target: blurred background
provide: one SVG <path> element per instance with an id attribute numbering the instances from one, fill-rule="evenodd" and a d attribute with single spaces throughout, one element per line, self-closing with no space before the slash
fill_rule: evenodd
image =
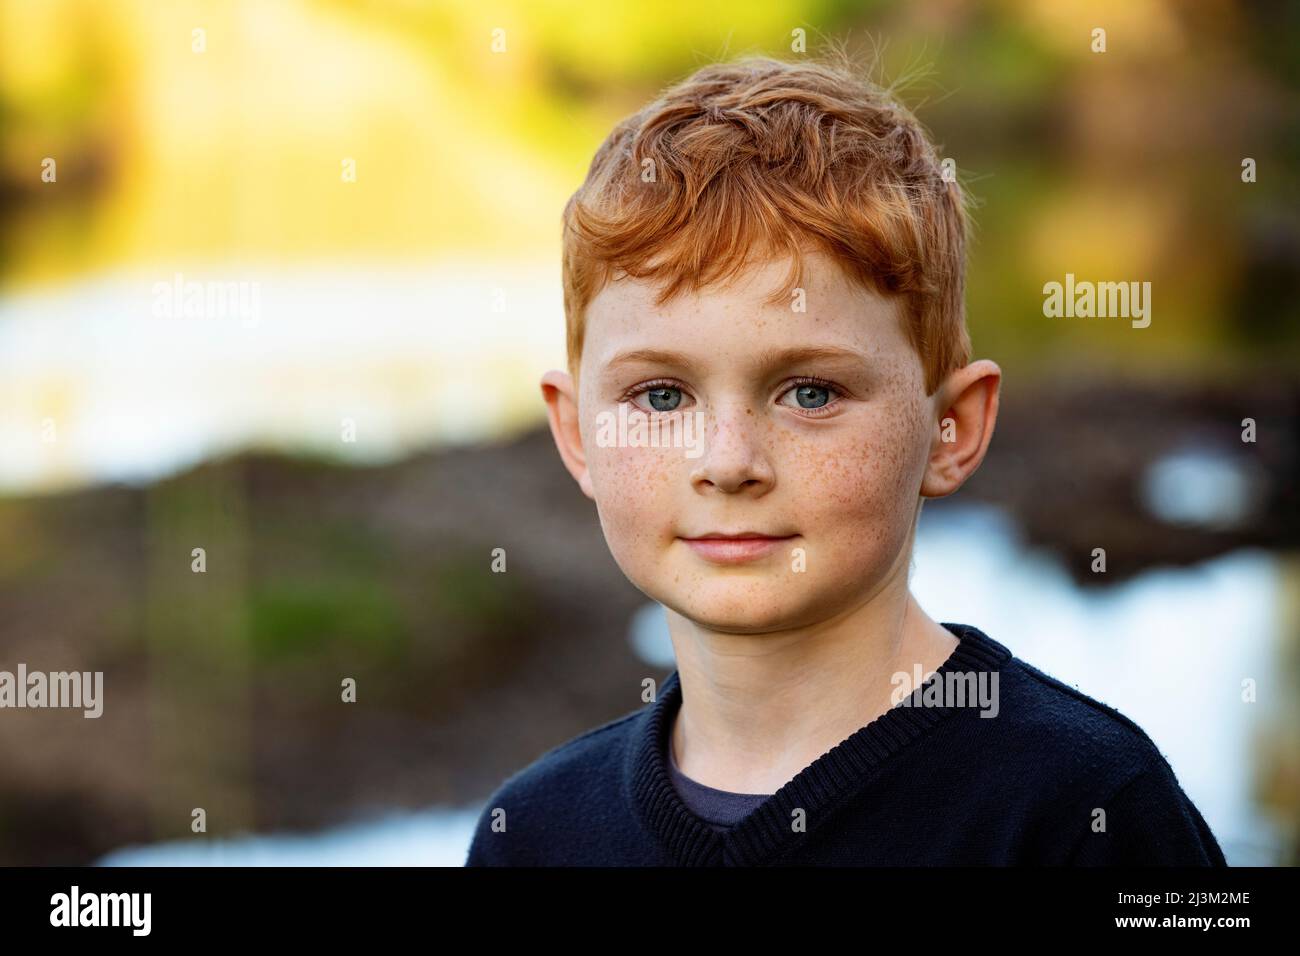
<path id="1" fill-rule="evenodd" d="M 1300 862 L 1300 579 L 1297 462 L 1300 358 L 1296 4 L 1140 0 L 589 2 L 0 0 L 0 669 L 104 671 L 104 712 L 0 710 L 0 863 L 462 863 L 474 818 L 494 786 L 549 748 L 639 706 L 640 679 L 672 671 L 662 612 L 624 579 L 606 549 L 593 507 L 565 473 L 545 429 L 538 377 L 564 362 L 559 213 L 612 124 L 700 65 L 754 51 L 788 58 L 798 29 L 815 55 L 826 37 L 878 55 L 885 78 L 910 77 L 904 94 L 979 201 L 969 266 L 968 317 L 977 352 L 1004 367 L 1003 413 L 987 464 L 957 497 L 926 506 L 913 573 L 919 600 L 937 620 L 975 623 L 1021 657 L 1126 713 L 1156 741 L 1235 865 Z M 1043 316 L 1043 286 L 1070 273 L 1082 280 L 1151 281 L 1152 323 Z M 357 680 L 357 703 L 340 703 L 341 676 Z M 505 548 L 509 573 L 491 574 L 492 548 Z M 207 833 L 190 831 L 195 807 L 206 810 Z M 196 547 L 206 550 L 206 573 L 190 571 Z"/>

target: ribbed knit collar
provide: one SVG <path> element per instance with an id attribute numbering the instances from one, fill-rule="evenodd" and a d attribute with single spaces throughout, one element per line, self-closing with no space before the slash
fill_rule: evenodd
<path id="1" fill-rule="evenodd" d="M 949 706 L 895 706 L 846 738 L 797 774 L 743 820 L 726 832 L 717 832 L 688 809 L 671 783 L 666 757 L 667 736 L 682 702 L 679 672 L 675 670 L 664 683 L 656 700 L 639 716 L 625 763 L 625 780 L 631 798 L 646 827 L 661 840 L 677 865 L 752 865 L 776 862 L 779 854 L 803 835 L 790 827 L 794 809 L 803 808 L 809 821 L 818 821 L 859 788 L 870 771 L 930 728 L 958 711 L 975 709 Z M 960 641 L 948 658 L 912 696 L 917 702 L 927 686 L 951 672 L 970 673 L 998 671 L 1012 655 L 1008 648 L 969 625 L 944 624 Z"/>

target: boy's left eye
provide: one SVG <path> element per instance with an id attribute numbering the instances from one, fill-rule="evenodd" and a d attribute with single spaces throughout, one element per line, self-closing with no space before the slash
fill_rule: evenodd
<path id="1" fill-rule="evenodd" d="M 827 406 L 832 402 L 836 393 L 834 389 L 828 386 L 813 384 L 800 384 L 789 389 L 782 397 L 793 396 L 795 402 L 783 401 L 780 403 L 809 410 L 813 410 Z"/>

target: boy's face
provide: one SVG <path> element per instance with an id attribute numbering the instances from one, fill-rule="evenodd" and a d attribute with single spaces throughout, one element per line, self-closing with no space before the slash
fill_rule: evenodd
<path id="1" fill-rule="evenodd" d="M 905 335 L 896 298 L 884 299 L 849 281 L 830 259 L 813 254 L 806 263 L 803 310 L 762 301 L 784 277 L 788 262 L 768 262 L 728 287 L 680 297 L 656 309 L 653 285 L 627 278 L 607 285 L 589 305 L 574 416 L 571 381 L 559 372 L 548 395 L 553 427 L 568 467 L 594 500 L 608 545 L 624 573 L 645 594 L 705 628 L 740 633 L 809 626 L 856 608 L 890 582 L 905 581 L 914 520 L 938 438 L 945 388 L 927 397 L 921 361 Z M 631 416 L 659 421 L 661 435 L 682 438 L 661 437 L 660 446 L 610 437 L 622 402 Z M 749 533 L 769 536 L 766 542 L 706 544 L 699 538 Z M 686 417 L 703 424 L 702 443 L 690 448 Z"/>

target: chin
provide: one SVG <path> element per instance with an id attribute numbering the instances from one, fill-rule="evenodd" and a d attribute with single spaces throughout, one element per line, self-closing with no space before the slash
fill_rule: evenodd
<path id="1" fill-rule="evenodd" d="M 690 595 L 671 594 L 659 599 L 661 603 L 700 626 L 720 632 L 735 633 L 763 633 L 799 626 L 808 622 L 813 616 L 804 602 L 789 600 L 777 600 L 774 593 L 781 585 L 774 582 L 757 590 L 751 585 L 736 588 L 720 587 L 705 587 Z"/>

